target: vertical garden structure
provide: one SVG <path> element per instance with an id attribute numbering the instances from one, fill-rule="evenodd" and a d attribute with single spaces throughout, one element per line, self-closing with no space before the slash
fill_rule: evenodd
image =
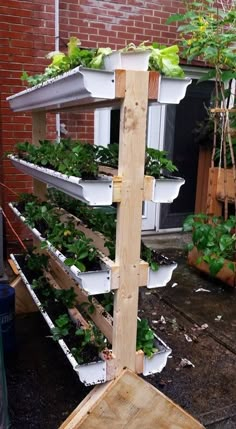
<path id="1" fill-rule="evenodd" d="M 97 386 L 60 427 L 64 429 L 107 427 L 108 418 L 112 418 L 115 427 L 150 427 L 171 428 L 169 427 L 193 429 L 202 427 L 199 423 L 150 385 L 138 377 L 135 373 L 150 373 L 157 372 L 155 360 L 148 360 L 142 352 L 136 352 L 137 317 L 139 288 L 148 284 L 149 265 L 140 260 L 140 248 L 142 205 L 144 200 L 155 200 L 155 178 L 144 176 L 147 114 L 149 101 L 156 102 L 163 96 L 162 76 L 155 72 L 117 70 L 111 72 L 90 70 L 78 67 L 66 74 L 9 98 L 11 108 L 15 111 L 32 111 L 33 125 L 33 145 L 46 137 L 46 112 L 52 112 L 89 109 L 120 104 L 121 113 L 118 175 L 112 178 L 104 178 L 106 190 L 101 192 L 103 198 L 106 192 L 105 204 L 117 203 L 117 217 L 116 254 L 115 263 L 109 265 L 110 289 L 114 291 L 114 305 L 113 326 L 108 327 L 99 321 L 99 327 L 112 343 L 112 359 L 102 362 L 103 379 L 93 383 L 106 382 Z M 34 194 L 45 199 L 47 183 L 59 188 L 70 195 L 74 195 L 66 178 L 61 175 L 55 178 L 49 173 L 17 161 L 12 161 L 18 168 L 34 177 Z M 91 190 L 86 183 L 77 182 L 79 190 L 75 196 L 92 205 L 101 205 L 99 198 L 99 180 Z M 53 275 L 60 287 L 67 287 L 75 282 L 49 251 Z M 176 83 L 180 85 L 181 96 L 176 95 L 173 90 L 173 103 L 177 103 L 184 97 L 183 88 L 190 82 L 176 79 Z M 165 354 L 163 368 L 170 350 L 162 343 L 162 347 Z M 77 290 L 82 289 L 76 284 Z"/>

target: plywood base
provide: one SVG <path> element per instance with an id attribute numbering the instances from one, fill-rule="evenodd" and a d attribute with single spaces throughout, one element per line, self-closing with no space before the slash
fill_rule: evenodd
<path id="1" fill-rule="evenodd" d="M 60 427 L 60 429 L 98 429 L 102 428 L 123 429 L 204 429 L 200 423 L 182 409 L 150 384 L 139 377 L 128 369 L 125 369 L 118 378 L 104 385 L 95 387 L 85 399 L 74 411 Z"/>

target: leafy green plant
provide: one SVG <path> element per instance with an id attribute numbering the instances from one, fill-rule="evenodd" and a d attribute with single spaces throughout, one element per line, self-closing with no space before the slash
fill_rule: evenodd
<path id="1" fill-rule="evenodd" d="M 71 288 L 67 289 L 55 289 L 54 291 L 55 299 L 62 303 L 64 305 L 69 309 L 75 307 L 77 300 L 77 296 L 72 286 Z"/>
<path id="2" fill-rule="evenodd" d="M 143 244 L 145 243 L 141 242 L 141 258 L 147 262 L 152 270 L 153 271 L 158 271 L 159 267 L 159 263 L 154 260 L 153 255 L 153 250 L 145 245 Z"/>
<path id="3" fill-rule="evenodd" d="M 158 350 L 155 346 L 155 344 L 154 339 L 155 341 L 154 333 L 150 328 L 147 320 L 145 319 L 140 319 L 142 320 L 138 320 L 137 327 L 137 335 L 136 350 L 143 350 L 144 354 L 148 357 L 151 358 L 154 353 Z"/>
<path id="4" fill-rule="evenodd" d="M 101 146 L 97 146 L 96 149 L 96 158 L 99 163 L 105 165 L 109 166 L 113 168 L 117 168 L 118 166 L 119 148 L 119 144 L 117 143 L 109 143 L 107 147 Z"/>
<path id="5" fill-rule="evenodd" d="M 163 75 L 170 77 L 174 77 L 183 78 L 184 74 L 183 70 L 179 64 L 179 49 L 177 45 L 168 46 L 168 47 L 161 45 L 156 42 L 151 43 L 153 44 L 148 44 L 148 41 L 145 41 L 136 46 L 133 42 L 128 44 L 129 45 L 119 50 L 122 52 L 133 52 L 150 51 L 149 64 L 149 70 L 152 70 L 160 72 Z"/>
<path id="6" fill-rule="evenodd" d="M 183 47 L 183 56 L 190 61 L 199 57 L 214 67 L 203 79 L 206 79 L 220 76 L 223 81 L 236 77 L 235 48 L 233 44 L 236 40 L 236 11 L 234 6 L 222 8 L 222 6 L 215 7 L 215 0 L 204 0 L 202 1 L 183 1 L 186 11 L 182 14 L 174 14 L 167 19 L 167 25 L 176 22 L 183 22 L 178 28 L 181 38 L 181 44 Z"/>
<path id="7" fill-rule="evenodd" d="M 231 263 L 236 261 L 236 233 L 235 229 L 236 221 L 236 216 L 231 216 L 225 221 L 220 217 L 213 217 L 203 214 L 189 215 L 184 222 L 183 229 L 186 233 L 192 231 L 192 241 L 187 247 L 189 251 L 195 246 L 201 254 L 197 262 L 205 261 L 209 266 L 210 273 L 214 276 L 219 272 L 227 260 L 232 261 L 227 265 L 231 270 L 235 270 L 234 264 Z"/>
<path id="8" fill-rule="evenodd" d="M 162 150 L 158 150 L 151 148 L 147 148 L 146 151 L 145 172 L 145 174 L 152 176 L 156 178 L 160 178 L 163 174 L 164 171 L 169 172 L 173 172 L 178 170 L 176 166 L 172 163 L 172 161 L 167 158 L 167 152 Z"/>
<path id="9" fill-rule="evenodd" d="M 27 267 L 30 271 L 34 272 L 34 274 L 38 273 L 42 273 L 43 269 L 46 269 L 48 265 L 48 256 L 44 254 L 35 253 L 31 252 L 32 253 L 27 254 L 25 258 Z"/>
<path id="10" fill-rule="evenodd" d="M 61 139 L 59 143 L 46 140 L 39 141 L 39 145 L 37 146 L 33 145 L 28 142 L 18 143 L 16 147 L 19 157 L 27 161 L 43 167 L 47 167 L 60 172 L 69 176 L 71 175 L 85 179 L 96 179 L 98 175 L 98 164 L 96 161 L 96 153 L 97 149 L 92 145 L 87 143 L 83 143 L 79 141 L 73 141 L 69 139 Z"/>
<path id="11" fill-rule="evenodd" d="M 68 314 L 62 314 L 54 321 L 55 327 L 51 329 L 53 335 L 52 338 L 56 341 L 57 341 L 63 337 L 69 335 L 71 328 L 72 330 L 73 325 L 71 320 Z"/>
<path id="12" fill-rule="evenodd" d="M 64 263 L 69 266 L 74 265 L 81 271 L 85 271 L 89 269 L 93 266 L 93 269 L 99 268 L 98 253 L 93 244 L 91 239 L 87 238 L 85 234 L 77 229 L 74 223 L 70 221 L 66 222 L 62 222 L 60 215 L 55 209 L 53 205 L 48 202 L 43 202 L 36 200 L 25 204 L 25 207 L 21 213 L 23 214 L 28 224 L 32 227 L 37 227 L 41 233 L 45 240 L 41 245 L 41 248 L 48 248 L 47 240 L 58 249 L 66 254 L 67 258 Z M 42 232 L 40 228 L 44 228 Z"/>
<path id="13" fill-rule="evenodd" d="M 82 327 L 77 329 L 75 333 L 75 335 L 79 337 L 79 344 L 71 349 L 72 353 L 76 359 L 79 363 L 83 363 L 84 361 L 84 356 L 86 353 L 86 348 L 89 350 L 93 349 L 92 350 L 96 351 L 96 356 L 97 356 L 99 352 L 103 350 L 107 345 L 107 341 L 103 334 L 100 332 L 94 324 L 90 323 L 90 327 L 86 329 Z"/>
<path id="14" fill-rule="evenodd" d="M 24 81 L 26 81 L 29 86 L 33 86 L 44 82 L 51 78 L 53 78 L 78 66 L 82 66 L 87 68 L 91 68 L 100 69 L 103 64 L 103 59 L 104 55 L 111 52 L 110 48 L 89 49 L 85 49 L 80 47 L 81 43 L 79 39 L 75 37 L 71 37 L 68 43 L 68 50 L 66 54 L 61 52 L 50 52 L 47 56 L 47 58 L 52 60 L 50 64 L 47 66 L 42 74 L 35 75 L 30 77 L 27 72 L 23 72 L 21 79 Z"/>
<path id="15" fill-rule="evenodd" d="M 73 244 L 68 244 L 66 247 L 68 252 L 72 255 L 72 257 L 65 260 L 65 265 L 72 266 L 70 265 L 75 265 L 80 271 L 84 271 L 86 270 L 86 266 L 85 265 L 82 261 L 86 260 L 90 262 L 95 262 L 97 259 L 97 251 L 95 247 L 91 244 L 92 240 L 81 234 L 81 238 L 77 240 L 72 243 Z"/>

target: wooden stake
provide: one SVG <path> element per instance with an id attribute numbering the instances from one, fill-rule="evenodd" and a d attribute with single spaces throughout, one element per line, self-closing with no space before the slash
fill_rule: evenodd
<path id="1" fill-rule="evenodd" d="M 126 71 L 123 75 L 125 78 L 125 84 L 124 99 L 121 105 L 121 112 L 119 158 L 119 167 L 118 174 L 122 177 L 121 202 L 118 206 L 117 212 L 116 257 L 116 262 L 120 267 L 120 276 L 119 289 L 115 292 L 113 321 L 114 319 L 113 334 L 113 353 L 116 359 L 117 366 L 116 370 L 118 374 L 123 367 L 128 367 L 135 372 L 135 363 L 138 299 L 140 267 L 140 245 L 142 210 L 142 206 L 144 183 L 144 169 L 146 134 L 146 128 L 148 101 L 148 94 L 149 76 L 148 72 L 138 72 Z"/>

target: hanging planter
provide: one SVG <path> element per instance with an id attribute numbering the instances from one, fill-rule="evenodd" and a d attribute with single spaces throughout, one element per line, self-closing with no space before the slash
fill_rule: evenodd
<path id="1" fill-rule="evenodd" d="M 59 339 L 58 343 L 68 360 L 79 377 L 81 382 L 87 386 L 97 384 L 103 383 L 107 381 L 106 376 L 106 362 L 98 359 L 98 362 L 94 362 L 83 364 L 79 364 L 74 357 L 63 339 Z M 44 318 L 51 331 L 55 326 L 53 322 L 48 314 L 43 308 L 43 306 L 26 277 L 17 261 L 15 255 L 11 254 L 11 258 L 15 264 L 24 283 L 33 300 Z"/>
<path id="2" fill-rule="evenodd" d="M 48 168 L 42 167 L 18 158 L 17 156 L 9 155 L 8 157 L 16 168 L 26 174 L 31 176 L 36 179 L 56 188 L 73 197 L 87 203 L 89 205 L 95 206 L 112 205 L 113 187 L 112 177 L 100 175 L 97 180 L 83 180 L 80 178 L 73 176 L 68 176 Z"/>
<path id="3" fill-rule="evenodd" d="M 181 178 L 182 177 L 168 176 L 164 176 L 159 179 L 155 179 L 153 182 L 153 187 L 152 196 L 151 200 L 156 203 L 172 203 L 174 199 L 178 197 L 181 186 L 185 183 L 185 179 Z"/>
<path id="4" fill-rule="evenodd" d="M 36 228 L 32 228 L 28 225 L 24 216 L 10 203 L 9 206 L 20 220 L 24 223 L 41 242 L 46 242 L 48 251 L 56 258 L 65 271 L 67 271 L 70 275 L 76 282 L 80 284 L 81 288 L 85 290 L 89 294 L 93 295 L 105 293 L 109 292 L 111 289 L 111 268 L 107 266 L 104 260 L 108 262 L 108 258 L 104 258 L 101 262 L 102 270 L 82 272 L 74 265 L 69 266 L 65 264 L 67 257 L 54 247 L 50 242 L 46 240 Z"/>

